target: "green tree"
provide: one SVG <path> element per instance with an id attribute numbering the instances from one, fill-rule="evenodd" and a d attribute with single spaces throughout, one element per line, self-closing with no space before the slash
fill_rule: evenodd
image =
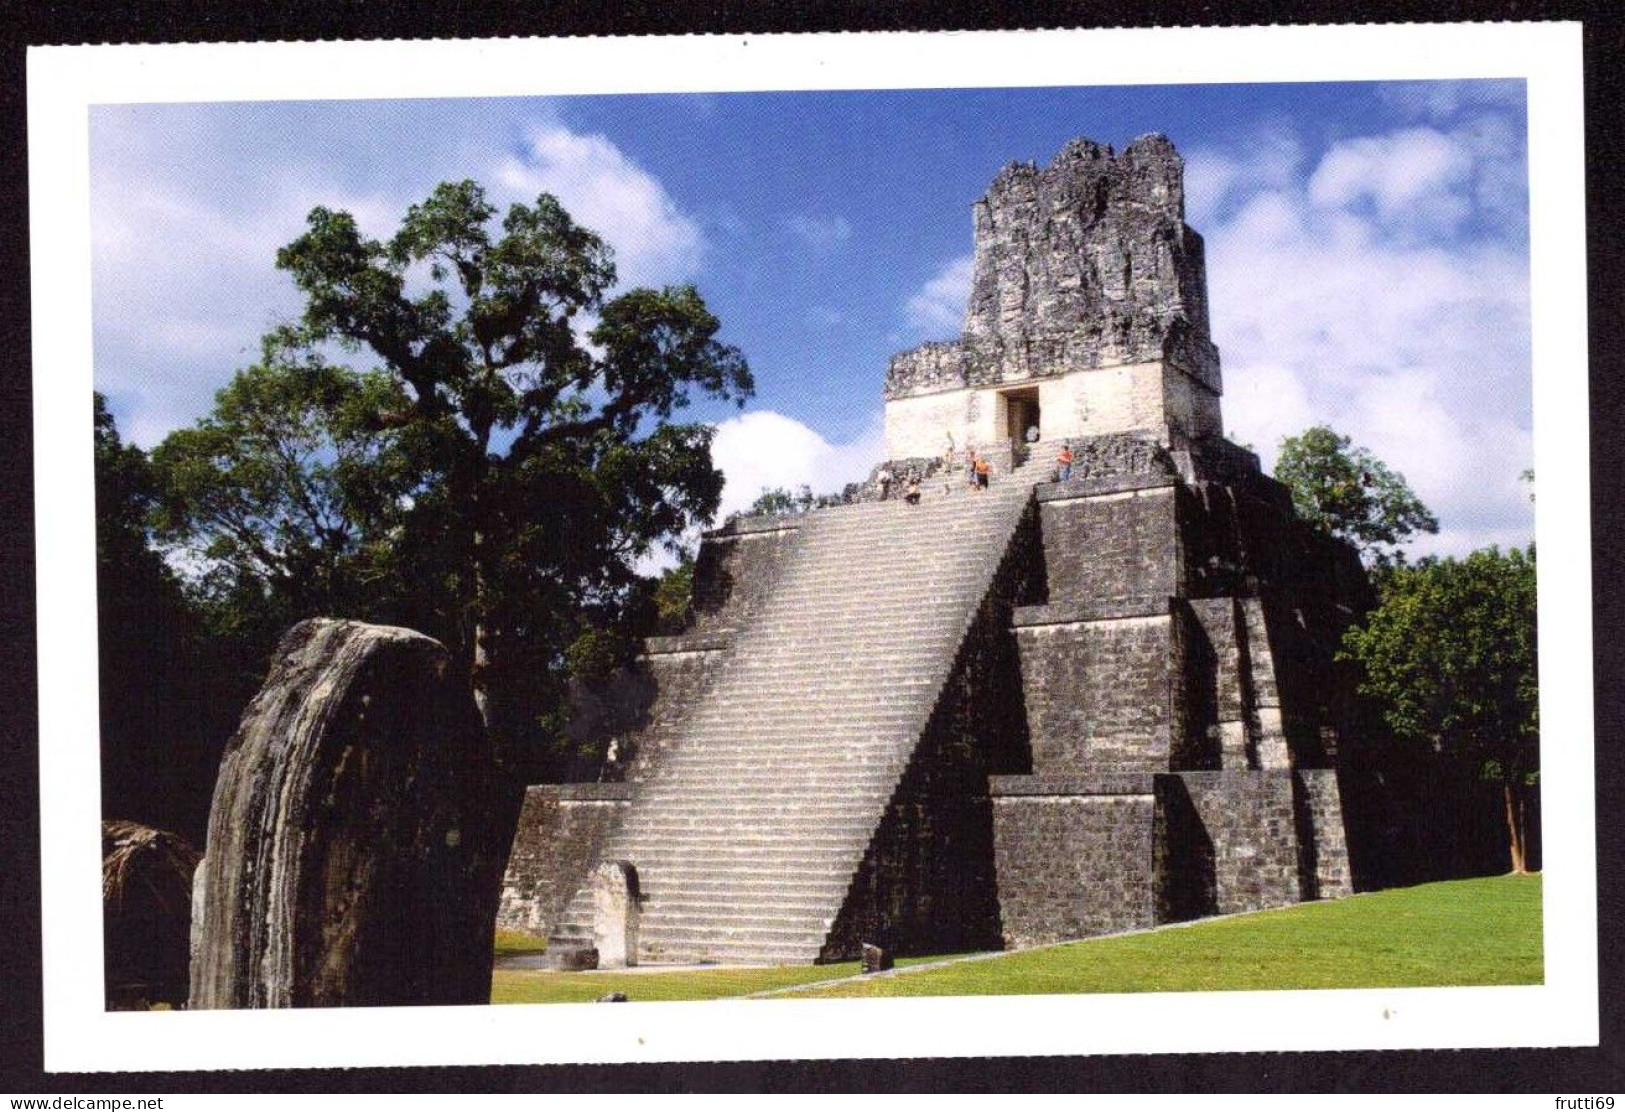
<path id="1" fill-rule="evenodd" d="M 679 564 L 665 571 L 658 579 L 653 591 L 656 632 L 664 634 L 674 634 L 682 631 L 688 624 L 691 614 L 695 565 L 694 555 L 685 555 Z"/>
<path id="2" fill-rule="evenodd" d="M 763 515 L 773 516 L 806 512 L 819 503 L 819 498 L 812 493 L 810 486 L 804 484 L 793 492 L 785 488 L 764 488 L 754 502 L 743 513 L 747 516 Z"/>
<path id="3" fill-rule="evenodd" d="M 230 701 L 205 643 L 199 618 L 155 542 L 150 525 L 161 498 L 160 481 L 144 451 L 123 441 L 103 395 L 94 396 L 94 452 L 102 799 L 103 817 L 130 819 L 199 839 L 206 823 L 215 764 L 237 708 L 222 710 Z"/>
<path id="4" fill-rule="evenodd" d="M 1438 533 L 1439 522 L 1410 489 L 1402 474 L 1393 471 L 1369 452 L 1327 426 L 1317 426 L 1282 441 L 1274 476 L 1289 488 L 1298 516 L 1319 528 L 1356 546 L 1367 565 L 1387 566 L 1404 560 L 1398 548 L 1418 533 Z"/>
<path id="5" fill-rule="evenodd" d="M 1395 568 L 1381 580 L 1381 602 L 1363 625 L 1348 630 L 1343 653 L 1363 666 L 1362 693 L 1373 699 L 1397 738 L 1461 763 L 1484 778 L 1500 781 L 1512 871 L 1523 873 L 1528 867 L 1527 798 L 1539 772 L 1536 630 L 1535 551 L 1531 548 L 1503 553 L 1493 547 L 1459 559 L 1425 559 L 1414 566 Z"/>
<path id="6" fill-rule="evenodd" d="M 671 420 L 697 396 L 744 402 L 754 384 L 742 354 L 715 338 L 721 326 L 692 286 L 634 289 L 610 298 L 616 274 L 610 248 L 547 195 L 498 215 L 478 184 L 446 183 L 408 211 L 393 238 L 366 238 L 349 213 L 314 208 L 304 233 L 276 255 L 304 297 L 302 317 L 268 338 L 265 387 L 304 416 L 299 443 L 310 449 L 278 474 L 272 456 L 256 450 L 252 468 L 234 473 L 232 457 L 215 455 L 214 476 L 183 499 L 194 521 L 212 489 L 234 510 L 271 504 L 277 511 L 245 517 L 240 530 L 206 530 L 216 558 L 264 582 L 297 586 L 284 572 L 298 562 L 323 599 L 350 600 L 374 615 L 390 596 L 414 600 L 401 618 L 444 640 L 468 665 L 477 700 L 489 726 L 522 734 L 556 709 L 571 643 L 614 624 L 639 584 L 635 562 L 715 513 L 723 481 L 710 460 L 711 425 Z M 372 356 L 375 368 L 357 377 L 330 365 L 335 349 Z M 389 590 L 358 589 L 368 575 Z M 575 656 L 598 660 L 585 644 Z"/>
<path id="7" fill-rule="evenodd" d="M 200 601 L 208 606 L 215 632 L 264 642 L 305 616 L 380 617 L 386 595 L 400 586 L 390 578 L 391 541 L 426 477 L 399 430 L 381 428 L 376 415 L 403 409 L 406 400 L 392 380 L 382 373 L 361 374 L 287 347 L 286 335 L 268 336 L 262 362 L 241 371 L 216 395 L 214 410 L 192 428 L 174 431 L 154 452 L 153 463 L 163 480 L 164 496 L 155 517 L 161 537 L 186 547 Z"/>

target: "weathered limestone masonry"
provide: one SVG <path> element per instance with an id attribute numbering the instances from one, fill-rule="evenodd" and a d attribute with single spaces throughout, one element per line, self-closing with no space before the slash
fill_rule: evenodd
<path id="1" fill-rule="evenodd" d="M 604 684 L 577 691 L 571 733 L 576 741 L 611 741 L 615 752 L 607 770 L 608 782 L 533 786 L 528 788 L 502 895 L 498 925 L 543 936 L 562 925 L 566 906 L 591 875 L 605 839 L 619 826 L 638 786 L 650 775 L 674 741 L 679 726 L 707 690 L 729 652 L 735 635 L 777 582 L 780 565 L 795 546 L 801 523 L 798 518 L 746 517 L 706 537 L 697 560 L 691 629 L 683 636 L 648 638 L 636 663 Z M 591 918 L 581 906 L 572 925 L 579 937 L 591 937 Z"/>
<path id="2" fill-rule="evenodd" d="M 1048 601 L 1015 611 L 1033 765 L 1027 775 L 994 778 L 993 793 L 1002 927 L 1007 945 L 1026 945 L 1347 893 L 1351 883 L 1333 760 L 1341 710 L 1331 672 L 1332 652 L 1361 597 L 1362 575 L 1351 552 L 1318 539 L 1292 518 L 1287 492 L 1255 470 L 1246 478 L 1234 450 L 1199 443 L 1192 451 L 1115 457 L 1121 470 L 1039 488 Z M 1097 440 L 1073 445 L 1079 457 L 1096 454 Z"/>
<path id="3" fill-rule="evenodd" d="M 1069 143 L 1044 170 L 1028 162 L 1008 165 L 973 209 L 975 240 L 974 280 L 961 338 L 928 344 L 893 358 L 885 383 L 887 452 L 893 458 L 940 456 L 950 432 L 959 447 L 998 445 L 1036 425 L 1045 440 L 1132 431 L 1166 441 L 1169 435 L 1219 436 L 1219 357 L 1209 338 L 1202 240 L 1183 223 L 1183 162 L 1167 138 L 1155 134 L 1138 139 L 1120 154 L 1083 138 Z"/>
<path id="4" fill-rule="evenodd" d="M 1348 893 L 1352 889 L 1335 768 L 1336 737 L 1346 716 L 1332 669 L 1333 652 L 1344 627 L 1364 602 L 1364 577 L 1352 552 L 1317 536 L 1292 518 L 1289 495 L 1232 446 L 1198 441 L 1185 451 L 1125 452 L 1108 438 L 1073 443 L 1079 458 L 1100 457 L 1081 477 L 1039 488 L 1040 525 L 1047 571 L 1047 601 L 1015 610 L 1032 766 L 1023 775 L 995 777 L 992 783 L 1001 920 L 1006 945 L 1027 945 Z"/>
<path id="5" fill-rule="evenodd" d="M 962 338 L 897 356 L 886 381 L 891 470 L 925 477 L 921 505 L 876 501 L 873 480 L 841 505 L 790 517 L 741 520 L 704 538 L 696 571 L 694 623 L 682 638 L 651 639 L 638 663 L 591 703 L 584 727 L 617 739 L 619 783 L 533 788 L 509 872 L 502 921 L 549 935 L 554 952 L 585 952 L 595 938 L 589 877 L 600 860 L 636 867 L 641 897 L 639 960 L 825 961 L 858 957 L 866 943 L 900 954 L 1035 944 L 1346 893 L 1352 886 L 1337 770 L 1337 739 L 1352 729 L 1332 650 L 1370 598 L 1356 554 L 1296 521 L 1286 489 L 1262 474 L 1254 454 L 1221 439 L 1219 355 L 1209 340 L 1201 239 L 1183 224 L 1182 163 L 1168 140 L 1153 135 L 1118 154 L 1083 140 L 1068 145 L 1049 168 L 1008 167 L 975 209 L 976 275 Z M 992 489 L 976 493 L 938 470 L 948 436 L 996 461 Z M 1067 482 L 1053 472 L 1063 443 L 1075 457 Z"/>

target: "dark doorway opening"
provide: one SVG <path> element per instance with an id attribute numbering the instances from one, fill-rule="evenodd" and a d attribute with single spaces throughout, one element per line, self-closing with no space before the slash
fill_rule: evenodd
<path id="1" fill-rule="evenodd" d="M 1017 459 L 1023 458 L 1027 446 L 1041 435 L 1041 418 L 1038 387 L 1001 392 L 1005 414 L 1005 433 L 1011 442 Z"/>

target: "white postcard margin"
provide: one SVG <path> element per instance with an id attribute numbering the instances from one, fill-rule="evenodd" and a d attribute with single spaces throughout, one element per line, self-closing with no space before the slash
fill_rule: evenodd
<path id="1" fill-rule="evenodd" d="M 37 555 L 45 1065 L 50 1071 L 719 1060 L 1588 1045 L 1598 1041 L 1581 35 L 1579 24 L 1481 24 L 539 40 L 54 47 L 29 50 L 28 95 Z M 1546 983 L 1526 987 L 690 1003 L 282 1011 L 106 1013 L 102 998 L 91 394 L 92 389 L 88 108 L 111 103 L 855 89 L 1416 80 L 1479 77 L 1524 78 L 1528 92 L 1534 428 L 1540 495 L 1538 514 Z"/>

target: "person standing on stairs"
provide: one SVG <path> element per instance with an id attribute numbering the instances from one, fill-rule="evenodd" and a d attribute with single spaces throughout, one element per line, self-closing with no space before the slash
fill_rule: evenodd
<path id="1" fill-rule="evenodd" d="M 949 494 L 955 453 L 955 442 L 950 430 L 946 434 L 946 448 L 944 453 L 942 470 L 944 482 L 943 491 L 944 495 Z"/>
<path id="2" fill-rule="evenodd" d="M 983 491 L 988 488 L 991 471 L 990 462 L 984 457 L 976 457 L 974 465 L 974 475 L 976 488 Z"/>
<path id="3" fill-rule="evenodd" d="M 882 502 L 888 500 L 890 487 L 895 478 L 888 463 L 883 463 L 876 476 L 876 480 L 879 491 L 879 497 Z"/>
<path id="4" fill-rule="evenodd" d="M 1073 462 L 1073 456 L 1069 444 L 1063 441 L 1062 446 L 1057 457 L 1057 469 L 1058 481 L 1065 482 L 1070 479 Z"/>

